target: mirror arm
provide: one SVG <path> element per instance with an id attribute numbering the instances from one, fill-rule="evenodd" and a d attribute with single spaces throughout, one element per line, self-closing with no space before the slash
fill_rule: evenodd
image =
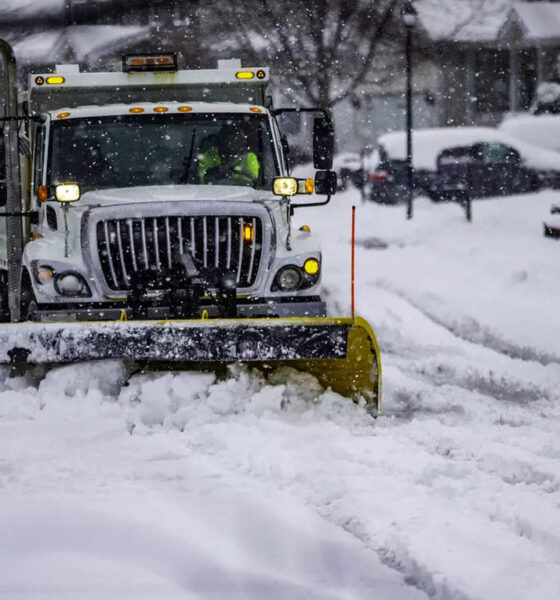
<path id="1" fill-rule="evenodd" d="M 39 123 L 44 123 L 46 119 L 41 115 L 25 115 L 23 116 L 10 116 L 0 117 L 0 122 L 30 120 Z"/>
<path id="2" fill-rule="evenodd" d="M 296 208 L 311 207 L 323 206 L 329 203 L 331 199 L 332 194 L 329 194 L 326 200 L 322 202 L 307 203 L 299 204 L 292 204 L 290 205 L 292 210 Z"/>
<path id="3" fill-rule="evenodd" d="M 35 210 L 30 211 L 18 212 L 0 212 L 0 218 L 5 217 L 7 218 L 12 217 L 30 217 L 31 224 L 35 225 L 39 224 L 39 211 Z"/>

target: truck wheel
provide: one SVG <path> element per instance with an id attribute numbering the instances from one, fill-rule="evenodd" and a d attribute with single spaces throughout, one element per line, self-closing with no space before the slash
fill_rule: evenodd
<path id="1" fill-rule="evenodd" d="M 29 275 L 25 269 L 22 276 L 21 296 L 20 313 L 20 321 L 35 321 L 38 310 Z"/>
<path id="2" fill-rule="evenodd" d="M 7 271 L 0 271 L 0 322 L 10 322 L 10 314 L 8 298 L 8 275 Z"/>

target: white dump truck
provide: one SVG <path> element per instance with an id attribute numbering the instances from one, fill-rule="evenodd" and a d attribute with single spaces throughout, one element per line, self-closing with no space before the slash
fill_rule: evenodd
<path id="1" fill-rule="evenodd" d="M 267 93 L 269 69 L 241 67 L 240 61 L 221 61 L 216 70 L 178 70 L 175 53 L 123 56 L 123 72 L 82 73 L 76 65 L 57 66 L 49 73 L 30 74 L 28 89 L 15 93 L 16 69 L 10 46 L 0 43 L 6 72 L 3 161 L 5 171 L 0 216 L 0 318 L 23 324 L 0 326 L 0 362 L 60 362 L 106 358 L 208 362 L 297 360 L 312 361 L 337 360 L 347 366 L 336 377 L 347 391 L 363 392 L 376 402 L 379 384 L 377 345 L 367 324 L 327 318 L 320 292 L 322 263 L 319 242 L 308 228 L 293 230 L 291 221 L 294 209 L 327 203 L 336 189 L 336 174 L 332 172 L 333 128 L 329 111 L 323 109 L 274 109 Z M 315 112 L 313 136 L 315 179 L 300 180 L 290 177 L 288 146 L 276 116 L 292 110 Z M 349 338 L 364 338 L 362 375 L 347 370 Z M 325 198 L 294 201 L 294 196 L 314 193 Z M 323 365 L 317 372 L 328 380 Z"/>

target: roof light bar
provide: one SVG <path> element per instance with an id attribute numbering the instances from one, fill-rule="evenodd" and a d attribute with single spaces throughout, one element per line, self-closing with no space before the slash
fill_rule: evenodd
<path id="1" fill-rule="evenodd" d="M 123 55 L 123 71 L 128 72 L 167 71 L 178 71 L 177 53 L 166 53 L 164 54 L 139 54 Z"/>

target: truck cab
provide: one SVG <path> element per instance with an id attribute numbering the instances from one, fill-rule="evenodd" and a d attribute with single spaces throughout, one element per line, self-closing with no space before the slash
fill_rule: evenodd
<path id="1" fill-rule="evenodd" d="M 314 180 L 300 181 L 290 178 L 286 143 L 266 92 L 269 76 L 267 68 L 242 68 L 239 62 L 226 61 L 215 70 L 178 71 L 172 54 L 160 56 L 125 56 L 123 73 L 80 73 L 76 66 L 64 66 L 51 73 L 30 75 L 29 90 L 22 99 L 29 116 L 27 134 L 30 150 L 21 167 L 25 215 L 30 215 L 21 260 L 21 318 L 45 321 L 156 318 L 325 316 L 325 306 L 320 297 L 321 255 L 319 242 L 310 230 L 292 231 L 291 218 L 294 208 L 292 195 L 313 192 Z M 332 126 L 324 110 L 314 131 L 319 170 L 316 191 L 329 197 L 334 192 L 332 164 Z M 0 219 L 0 248 L 9 247 L 4 219 Z M 0 267 L 7 268 L 8 255 L 0 256 Z"/>

